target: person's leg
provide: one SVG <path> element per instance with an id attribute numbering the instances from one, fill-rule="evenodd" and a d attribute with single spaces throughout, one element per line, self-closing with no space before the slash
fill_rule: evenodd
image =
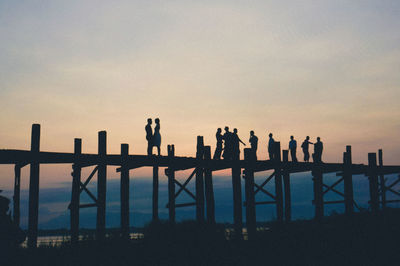
<path id="1" fill-rule="evenodd" d="M 148 155 L 152 155 L 152 146 L 150 141 L 148 141 L 147 153 Z"/>
<path id="2" fill-rule="evenodd" d="M 160 146 L 157 146 L 158 156 L 160 156 Z"/>

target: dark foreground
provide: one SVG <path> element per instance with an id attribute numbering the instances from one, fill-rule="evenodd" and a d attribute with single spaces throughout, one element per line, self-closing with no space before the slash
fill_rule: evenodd
<path id="1" fill-rule="evenodd" d="M 287 225 L 267 224 L 270 230 L 258 232 L 257 239 L 249 241 L 226 240 L 225 229 L 222 225 L 212 228 L 204 226 L 200 226 L 193 222 L 185 222 L 172 227 L 168 224 L 150 225 L 145 230 L 145 239 L 141 240 L 125 241 L 115 238 L 111 238 L 102 243 L 87 241 L 80 243 L 78 247 L 74 248 L 66 244 L 60 247 L 42 247 L 33 250 L 23 249 L 15 250 L 2 256 L 0 265 L 400 265 L 400 210 L 390 210 L 376 215 L 368 213 L 360 213 L 351 218 L 340 216 L 332 216 L 327 218 L 319 224 L 313 221 L 297 221 Z"/>

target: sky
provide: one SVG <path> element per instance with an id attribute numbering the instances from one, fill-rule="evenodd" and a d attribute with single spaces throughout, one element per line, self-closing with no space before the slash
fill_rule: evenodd
<path id="1" fill-rule="evenodd" d="M 41 123 L 41 150 L 73 152 L 73 138 L 83 138 L 83 152 L 97 153 L 97 131 L 107 130 L 108 153 L 120 153 L 120 143 L 129 143 L 131 154 L 146 154 L 145 127 L 147 117 L 161 119 L 162 153 L 166 155 L 166 144 L 175 144 L 176 155 L 194 156 L 197 135 L 204 136 L 206 144 L 215 148 L 215 128 L 227 126 L 238 129 L 240 138 L 248 143 L 249 131 L 254 130 L 259 139 L 259 158 L 267 158 L 267 136 L 271 131 L 285 149 L 291 134 L 300 142 L 308 135 L 314 140 L 319 135 L 324 143 L 323 161 L 340 162 L 346 145 L 353 145 L 353 162 L 367 163 L 367 153 L 383 148 L 385 164 L 400 164 L 400 104 L 400 1 L 353 0 L 315 1 L 215 1 L 15 1 L 0 0 L 0 149 L 29 149 L 31 124 Z M 71 166 L 41 166 L 41 187 L 50 187 L 70 180 Z M 13 166 L 0 166 L 1 188 L 11 188 L 13 183 Z M 133 175 L 145 176 L 150 172 L 146 168 L 133 171 Z M 29 169 L 24 169 L 22 185 L 26 187 Z M 110 179 L 119 176 L 110 168 Z"/>

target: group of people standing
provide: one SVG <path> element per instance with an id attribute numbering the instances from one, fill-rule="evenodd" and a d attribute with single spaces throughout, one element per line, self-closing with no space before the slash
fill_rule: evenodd
<path id="1" fill-rule="evenodd" d="M 147 153 L 148 155 L 152 155 L 153 149 L 153 147 L 157 147 L 157 151 L 159 156 L 160 156 L 161 150 L 161 143 L 160 126 L 160 122 L 159 118 L 155 118 L 155 123 L 156 125 L 154 129 L 154 134 L 151 126 L 152 124 L 152 119 L 150 118 L 148 119 L 147 120 L 147 124 L 145 127 L 146 135 L 146 139 L 148 143 Z"/>
<path id="2" fill-rule="evenodd" d="M 222 132 L 221 128 L 217 128 L 216 137 L 217 143 L 213 159 L 220 160 L 222 155 L 223 159 L 239 159 L 240 153 L 240 143 L 246 146 L 246 144 L 239 138 L 236 127 L 233 132 L 229 132 L 229 127 L 225 127 L 225 132 L 222 136 Z M 310 142 L 310 138 L 308 135 L 303 142 L 301 146 L 302 150 L 304 154 L 304 161 L 308 163 L 310 158 L 309 147 L 310 144 L 314 145 L 314 152 L 312 156 L 314 162 L 322 162 L 323 143 L 321 141 L 320 137 L 317 137 L 317 141 L 314 143 Z M 257 160 L 258 139 L 253 130 L 249 132 L 250 134 L 249 142 L 251 146 L 251 151 Z M 289 147 L 291 158 L 293 162 L 297 162 L 297 142 L 294 138 L 294 136 L 290 136 Z M 275 157 L 275 141 L 271 132 L 269 135 L 268 147 L 269 159 L 274 161 Z"/>

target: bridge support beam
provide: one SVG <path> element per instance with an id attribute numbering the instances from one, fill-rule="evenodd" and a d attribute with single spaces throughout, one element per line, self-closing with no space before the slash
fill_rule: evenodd
<path id="1" fill-rule="evenodd" d="M 28 248 L 36 248 L 37 244 L 38 222 L 38 216 L 39 194 L 39 164 L 37 161 L 39 153 L 40 147 L 40 124 L 32 124 L 31 145 L 31 150 L 32 160 L 30 164 L 30 172 L 29 195 L 29 206 L 28 229 Z"/>
<path id="2" fill-rule="evenodd" d="M 255 204 L 254 181 L 254 163 L 256 159 L 253 151 L 249 148 L 244 148 L 244 154 L 246 165 L 244 172 L 245 176 L 245 185 L 246 207 L 246 224 L 248 236 L 248 239 L 254 239 L 256 232 L 256 213 Z"/>
<path id="3" fill-rule="evenodd" d="M 349 215 L 353 214 L 354 210 L 354 206 L 353 201 L 354 203 L 353 194 L 352 172 L 352 156 L 351 147 L 352 146 L 348 145 L 346 147 L 346 151 L 343 155 L 344 171 L 343 170 L 344 188 L 345 213 L 347 215 Z"/>
<path id="4" fill-rule="evenodd" d="M 376 213 L 379 209 L 379 200 L 378 185 L 377 166 L 376 153 L 368 153 L 368 159 L 369 171 L 368 175 L 369 179 L 370 199 L 370 206 L 373 213 Z"/>
<path id="5" fill-rule="evenodd" d="M 198 136 L 197 139 L 197 145 L 196 158 L 198 161 L 198 168 L 196 172 L 195 182 L 196 198 L 196 218 L 197 222 L 202 223 L 204 223 L 204 171 L 202 166 L 201 165 L 202 160 L 203 162 L 204 148 L 204 141 L 202 136 Z"/>
<path id="6" fill-rule="evenodd" d="M 321 221 L 324 215 L 324 211 L 323 192 L 323 174 L 321 165 L 318 163 L 314 163 L 314 166 L 312 171 L 314 188 L 314 196 L 315 214 L 315 218 L 317 221 Z"/>
<path id="7" fill-rule="evenodd" d="M 381 204 L 383 211 L 386 207 L 386 188 L 384 174 L 380 173 L 379 177 L 380 183 L 381 200 Z M 383 168 L 383 153 L 382 149 L 379 149 L 378 153 L 379 169 L 382 170 Z"/>
<path id="8" fill-rule="evenodd" d="M 242 217 L 242 202 L 241 183 L 241 179 L 240 177 L 241 173 L 241 169 L 239 165 L 239 160 L 235 160 L 233 161 L 232 172 L 232 177 L 233 199 L 233 211 L 235 238 L 240 239 L 242 238 L 242 230 L 243 226 Z"/>
<path id="9" fill-rule="evenodd" d="M 121 237 L 125 239 L 129 239 L 129 223 L 130 225 L 129 216 L 129 199 L 130 181 L 128 164 L 129 146 L 128 144 L 121 144 L 121 169 L 120 178 L 121 176 L 120 185 L 120 193 L 121 221 Z"/>
<path id="10" fill-rule="evenodd" d="M 79 239 L 79 215 L 80 195 L 81 173 L 81 167 L 79 163 L 80 161 L 80 157 L 82 150 L 82 143 L 81 139 L 77 138 L 74 141 L 74 160 L 72 176 L 73 177 L 72 184 L 71 202 L 70 207 L 70 220 L 71 240 L 71 244 L 76 244 Z"/>
<path id="11" fill-rule="evenodd" d="M 14 222 L 18 227 L 20 224 L 20 190 L 21 170 L 21 165 L 20 167 L 17 163 L 14 168 L 14 172 L 15 176 L 14 185 L 13 205 L 13 218 Z"/>
<path id="12" fill-rule="evenodd" d="M 175 181 L 174 183 L 175 177 L 175 171 L 173 163 L 172 163 L 174 159 L 175 153 L 174 145 L 168 145 L 168 156 L 171 162 L 170 162 L 168 170 L 167 168 L 168 180 L 168 189 L 169 207 L 168 205 L 169 211 L 169 222 L 171 223 L 175 223 Z"/>
<path id="13" fill-rule="evenodd" d="M 96 236 L 98 240 L 104 240 L 105 236 L 106 212 L 106 178 L 107 174 L 106 153 L 106 131 L 100 131 L 98 134 L 98 146 L 99 162 L 98 166 L 97 195 L 98 193 L 97 200 L 97 215 L 96 232 Z"/>
<path id="14" fill-rule="evenodd" d="M 159 194 L 158 196 L 159 190 L 159 167 L 157 166 L 153 166 L 153 185 L 152 204 L 152 221 L 155 222 L 159 220 L 158 211 L 158 202 Z"/>
<path id="15" fill-rule="evenodd" d="M 280 142 L 276 142 L 274 143 L 275 151 L 274 157 L 275 169 L 275 183 L 276 201 L 277 215 L 277 219 L 279 222 L 283 222 L 283 199 L 282 184 L 281 163 L 281 151 Z"/>
<path id="16" fill-rule="evenodd" d="M 207 223 L 210 224 L 215 224 L 215 204 L 213 187 L 212 172 L 212 171 L 209 166 L 205 165 L 204 169 L 205 189 L 206 203 Z M 204 157 L 205 161 L 207 161 L 211 160 L 211 147 L 209 146 L 205 146 L 204 149 Z"/>
<path id="17" fill-rule="evenodd" d="M 291 194 L 290 179 L 290 175 L 288 171 L 287 170 L 283 170 L 283 175 L 284 195 L 284 208 L 285 220 L 286 222 L 290 222 L 291 220 Z M 288 150 L 284 150 L 282 151 L 283 159 L 283 164 L 288 163 Z"/>

